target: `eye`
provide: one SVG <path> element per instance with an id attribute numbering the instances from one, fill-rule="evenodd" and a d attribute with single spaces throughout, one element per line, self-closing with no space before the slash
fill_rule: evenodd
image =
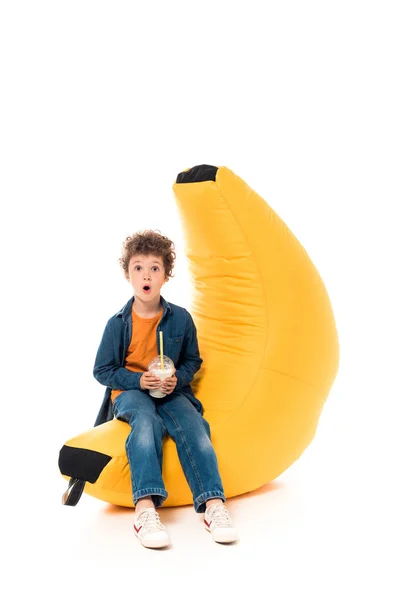
<path id="1" fill-rule="evenodd" d="M 143 268 L 139 265 L 136 265 L 134 268 L 134 270 L 137 270 Z M 152 269 L 160 270 L 159 269 L 159 267 L 157 266 L 153 266 Z"/>

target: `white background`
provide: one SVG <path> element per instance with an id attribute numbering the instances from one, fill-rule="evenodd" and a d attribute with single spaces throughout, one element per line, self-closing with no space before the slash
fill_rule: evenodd
<path id="1" fill-rule="evenodd" d="M 1 357 L 3 417 L 1 421 L 2 530 L 10 597 L 113 597 L 210 598 L 255 592 L 268 598 L 398 598 L 399 529 L 398 506 L 399 305 L 398 219 L 399 191 L 399 23 L 397 2 L 344 1 L 326 2 L 100 2 L 22 2 L 2 1 L 0 12 L 1 90 Z M 241 539 L 234 547 L 214 545 L 192 507 L 161 510 L 173 541 L 172 549 L 159 552 L 143 549 L 132 534 L 133 510 L 116 508 L 84 495 L 76 508 L 61 506 L 60 499 L 66 485 L 57 468 L 58 452 L 66 440 L 92 427 L 104 390 L 92 377 L 94 358 L 105 323 L 132 295 L 117 265 L 123 238 L 142 228 L 158 229 L 176 242 L 176 277 L 162 289 L 166 299 L 190 309 L 190 286 L 180 223 L 171 188 L 178 172 L 201 163 L 227 166 L 239 175 L 273 207 L 305 247 L 324 280 L 333 305 L 341 344 L 341 365 L 312 444 L 292 467 L 265 488 L 228 502 Z"/>

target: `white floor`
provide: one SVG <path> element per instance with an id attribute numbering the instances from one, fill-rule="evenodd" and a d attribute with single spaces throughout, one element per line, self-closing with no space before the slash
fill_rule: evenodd
<path id="1" fill-rule="evenodd" d="M 241 540 L 235 545 L 216 545 L 203 527 L 201 518 L 190 506 L 160 509 L 161 516 L 171 535 L 172 547 L 164 550 L 150 550 L 142 547 L 132 532 L 134 510 L 108 505 L 84 494 L 76 507 L 61 506 L 60 498 L 67 484 L 54 467 L 47 483 L 35 477 L 30 494 L 27 487 L 24 508 L 14 505 L 12 534 L 5 547 L 13 558 L 8 571 L 16 599 L 40 590 L 44 598 L 131 597 L 150 593 L 163 598 L 204 598 L 257 592 L 262 598 L 353 599 L 366 595 L 370 598 L 398 599 L 400 590 L 398 581 L 399 543 L 398 499 L 393 478 L 386 470 L 395 457 L 388 454 L 386 464 L 381 461 L 389 450 L 390 428 L 386 439 L 380 439 L 378 449 L 366 440 L 369 427 L 357 433 L 357 443 L 353 444 L 355 423 L 349 411 L 349 421 L 343 421 L 345 397 L 340 398 L 341 383 L 339 379 L 324 410 L 316 437 L 300 459 L 276 480 L 256 491 L 227 501 Z M 49 466 L 54 457 L 47 456 Z"/>

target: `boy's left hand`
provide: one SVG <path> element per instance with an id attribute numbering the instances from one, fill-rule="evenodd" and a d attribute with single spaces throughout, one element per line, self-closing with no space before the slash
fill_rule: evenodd
<path id="1" fill-rule="evenodd" d="M 162 392 L 168 394 L 172 393 L 175 388 L 177 384 L 177 378 L 175 374 L 175 373 L 170 377 L 169 377 L 162 381 L 161 388 Z"/>

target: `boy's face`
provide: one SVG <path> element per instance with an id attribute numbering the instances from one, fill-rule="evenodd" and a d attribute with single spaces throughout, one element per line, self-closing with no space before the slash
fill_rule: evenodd
<path id="1" fill-rule="evenodd" d="M 128 270 L 129 274 L 126 278 L 131 284 L 134 291 L 134 295 L 143 300 L 155 299 L 160 292 L 161 286 L 169 280 L 165 275 L 165 269 L 163 263 L 162 257 L 155 255 L 144 255 L 138 254 L 131 257 Z"/>

